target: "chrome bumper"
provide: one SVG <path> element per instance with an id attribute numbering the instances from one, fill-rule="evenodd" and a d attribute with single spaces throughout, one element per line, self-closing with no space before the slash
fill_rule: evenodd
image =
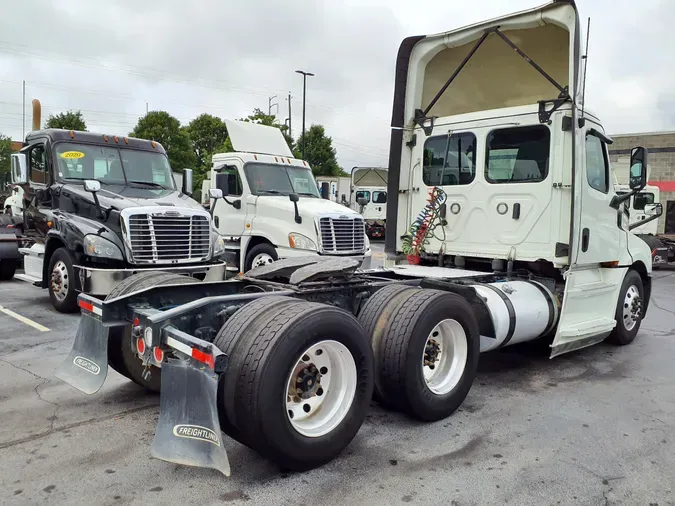
<path id="1" fill-rule="evenodd" d="M 219 281 L 225 279 L 226 267 L 226 262 L 217 262 L 215 263 L 205 264 L 193 266 L 187 266 L 175 267 L 171 266 L 151 268 L 109 269 L 101 269 L 79 266 L 74 266 L 75 272 L 80 281 L 81 291 L 88 294 L 103 296 L 109 294 L 116 285 L 123 280 L 139 272 L 156 271 L 170 272 L 183 275 L 193 276 L 203 274 L 204 276 L 204 281 Z"/>

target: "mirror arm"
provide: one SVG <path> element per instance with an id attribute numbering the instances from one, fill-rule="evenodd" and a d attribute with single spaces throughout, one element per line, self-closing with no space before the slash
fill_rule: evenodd
<path id="1" fill-rule="evenodd" d="M 297 224 L 301 224 L 302 223 L 302 219 L 300 215 L 299 216 L 299 211 L 298 207 L 297 202 L 294 202 L 295 218 L 294 216 L 295 221 Z"/>
<path id="2" fill-rule="evenodd" d="M 657 215 L 650 216 L 650 217 L 635 223 L 629 225 L 629 230 L 631 231 L 636 228 L 655 220 L 659 218 L 662 214 L 662 212 Z"/>
<path id="3" fill-rule="evenodd" d="M 92 192 L 93 198 L 99 214 L 99 218 L 103 219 L 107 218 L 101 206 L 96 192 Z"/>
<path id="4" fill-rule="evenodd" d="M 618 210 L 620 205 L 631 198 L 633 196 L 641 190 L 632 190 L 632 191 L 623 195 L 619 196 L 620 195 L 615 195 L 610 202 L 610 207 L 614 209 Z"/>

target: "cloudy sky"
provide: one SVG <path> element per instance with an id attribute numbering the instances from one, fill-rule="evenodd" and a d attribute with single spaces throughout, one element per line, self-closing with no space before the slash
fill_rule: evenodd
<path id="1" fill-rule="evenodd" d="M 292 94 L 292 125 L 294 137 L 301 133 L 302 77 L 293 71 L 303 69 L 316 74 L 308 79 L 307 123 L 322 123 L 334 142 L 340 163 L 347 169 L 357 165 L 386 165 L 395 60 L 400 41 L 408 35 L 437 33 L 513 11 L 538 6 L 543 0 L 477 0 L 469 3 L 443 0 L 344 0 L 336 2 L 321 0 L 248 0 L 244 2 L 200 0 L 190 3 L 180 0 L 23 0 L 13 3 L 9 15 L 0 16 L 0 132 L 20 140 L 22 132 L 22 80 L 26 81 L 26 131 L 30 129 L 30 99 L 39 97 L 43 106 L 43 117 L 72 108 L 82 110 L 90 130 L 125 136 L 147 109 L 168 111 L 185 124 L 202 112 L 233 119 L 249 114 L 256 107 L 266 110 L 271 96 L 282 122 L 288 115 L 288 92 Z M 587 84 L 589 108 L 599 114 L 611 134 L 675 129 L 675 68 L 672 64 L 675 47 L 675 1 L 664 0 L 576 0 L 583 20 L 591 16 L 591 40 Z"/>

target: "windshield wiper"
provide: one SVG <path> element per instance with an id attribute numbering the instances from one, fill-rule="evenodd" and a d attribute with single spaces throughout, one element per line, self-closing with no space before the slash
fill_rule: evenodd
<path id="1" fill-rule="evenodd" d="M 275 190 L 259 190 L 259 193 L 271 194 L 278 195 L 282 195 L 283 193 L 279 191 Z"/>
<path id="2" fill-rule="evenodd" d="M 309 192 L 297 192 L 298 195 L 305 196 L 310 196 L 315 198 L 319 198 L 314 194 Z"/>
<path id="3" fill-rule="evenodd" d="M 153 187 L 162 188 L 162 189 L 166 189 L 166 187 L 158 183 L 145 181 L 136 181 L 128 180 L 128 183 L 135 184 L 141 184 Z"/>

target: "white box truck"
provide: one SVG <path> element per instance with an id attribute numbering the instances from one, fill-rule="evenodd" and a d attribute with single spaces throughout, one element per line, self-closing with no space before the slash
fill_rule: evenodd
<path id="1" fill-rule="evenodd" d="M 381 238 L 385 236 L 385 232 L 387 201 L 387 169 L 374 167 L 353 167 L 351 174 L 351 194 L 350 207 L 362 214 L 366 222 L 366 229 L 370 238 Z"/>

